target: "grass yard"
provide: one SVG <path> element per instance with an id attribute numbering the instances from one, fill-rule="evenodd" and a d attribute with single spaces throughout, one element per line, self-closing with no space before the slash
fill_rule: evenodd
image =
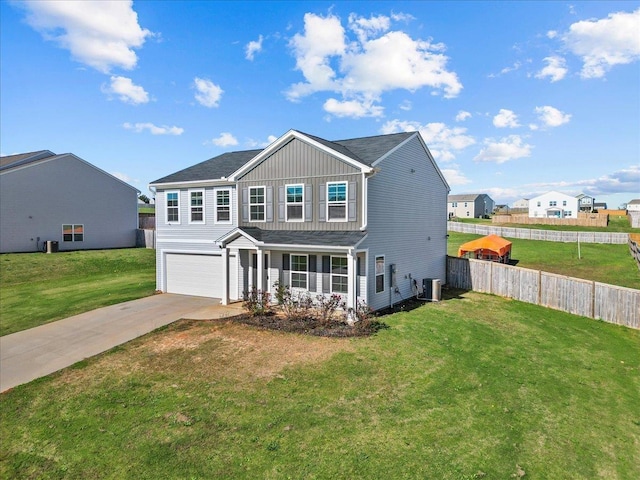
<path id="1" fill-rule="evenodd" d="M 62 252 L 48 255 L 40 253 L 0 254 L 0 283 L 1 287 L 0 304 L 1 319 L 0 324 L 0 335 L 5 335 L 97 308 L 151 295 L 155 289 L 155 251 L 150 249 L 119 249 L 113 250 Z"/>
<path id="2" fill-rule="evenodd" d="M 200 479 L 223 478 L 246 479 L 380 479 L 501 479 L 640 479 L 640 331 L 634 330 L 502 298 L 475 293 L 450 292 L 447 300 L 384 318 L 391 328 L 365 339 L 328 339 L 260 330 L 226 321 L 180 322 L 70 368 L 0 395 L 0 478 L 95 479 Z"/>
<path id="3" fill-rule="evenodd" d="M 577 243 L 567 243 L 540 241 L 509 238 L 512 244 L 512 258 L 518 260 L 517 266 L 525 268 L 533 269 L 616 285 L 632 288 L 640 289 L 640 271 L 630 254 L 628 245 L 596 244 L 580 243 L 580 249 L 581 259 L 578 258 L 578 248 Z M 457 257 L 459 245 L 483 236 L 480 235 L 459 233 L 450 231 L 448 242 L 448 255 Z"/>

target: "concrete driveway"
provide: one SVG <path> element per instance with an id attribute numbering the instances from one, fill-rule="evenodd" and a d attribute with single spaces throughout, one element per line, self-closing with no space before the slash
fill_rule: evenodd
<path id="1" fill-rule="evenodd" d="M 0 337 L 0 392 L 54 372 L 150 332 L 180 319 L 211 319 L 227 317 L 241 313 L 242 308 L 240 303 L 224 306 L 220 304 L 219 299 L 168 294 L 160 294 L 91 311 L 27 330 Z"/>

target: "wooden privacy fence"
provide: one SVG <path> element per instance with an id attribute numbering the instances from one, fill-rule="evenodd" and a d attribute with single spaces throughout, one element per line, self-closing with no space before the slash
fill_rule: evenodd
<path id="1" fill-rule="evenodd" d="M 480 260 L 452 257 L 447 257 L 447 285 L 451 287 L 493 294 L 543 306 L 583 316 L 633 328 L 640 329 L 640 290 L 622 287 L 529 269 Z"/>
<path id="2" fill-rule="evenodd" d="M 492 223 L 506 223 L 529 224 L 560 225 L 575 225 L 591 227 L 607 227 L 608 223 L 608 214 L 578 212 L 578 218 L 533 217 L 529 217 L 528 213 L 522 214 L 492 215 Z"/>
<path id="3" fill-rule="evenodd" d="M 136 229 L 136 247 L 139 247 L 151 249 L 155 249 L 156 239 L 156 231 L 149 229 Z"/>
<path id="4" fill-rule="evenodd" d="M 629 234 L 629 244 L 630 252 L 640 270 L 640 234 Z"/>
<path id="5" fill-rule="evenodd" d="M 629 233 L 607 232 L 590 232 L 560 231 L 507 227 L 474 224 L 451 221 L 447 223 L 448 230 L 463 233 L 469 233 L 483 235 L 493 234 L 507 238 L 512 238 L 572 243 L 582 242 L 587 243 L 620 244 L 627 244 L 629 236 Z"/>

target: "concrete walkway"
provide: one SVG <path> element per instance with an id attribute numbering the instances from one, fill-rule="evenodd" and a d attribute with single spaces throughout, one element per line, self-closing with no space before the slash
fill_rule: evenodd
<path id="1" fill-rule="evenodd" d="M 183 318 L 190 319 L 211 319 L 227 317 L 241 313 L 242 308 L 240 303 L 224 306 L 220 304 L 218 299 L 168 294 L 161 294 L 102 308 L 23 331 L 0 337 L 0 392 L 60 370 L 86 358 L 93 356 Z"/>

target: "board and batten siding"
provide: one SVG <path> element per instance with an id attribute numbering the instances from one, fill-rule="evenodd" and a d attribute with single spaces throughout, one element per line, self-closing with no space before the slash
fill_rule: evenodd
<path id="1" fill-rule="evenodd" d="M 362 223 L 362 175 L 359 169 L 300 140 L 294 139 L 275 152 L 238 180 L 238 192 L 253 186 L 266 186 L 268 196 L 266 217 L 272 221 L 254 222 L 243 220 L 241 211 L 238 218 L 241 226 L 256 227 L 271 230 L 318 230 L 331 231 L 358 230 Z M 354 221 L 337 221 L 327 222 L 322 220 L 320 209 L 326 209 L 326 204 L 321 205 L 324 200 L 327 182 L 342 181 L 348 182 L 348 208 L 353 214 Z M 301 184 L 305 186 L 305 221 L 287 221 L 281 204 L 284 185 Z M 240 193 L 240 205 L 244 202 Z"/>
<path id="2" fill-rule="evenodd" d="M 41 249 L 44 241 L 57 241 L 60 251 L 71 250 L 135 247 L 138 223 L 137 202 L 138 191 L 125 183 L 72 155 L 65 155 L 12 170 L 3 171 L 0 175 L 0 252 L 34 252 Z M 62 224 L 84 225 L 84 238 L 82 242 L 63 242 Z"/>
<path id="3" fill-rule="evenodd" d="M 447 227 L 447 201 L 448 189 L 423 147 L 419 139 L 414 137 L 378 164 L 379 172 L 368 180 L 368 208 L 367 237 L 359 248 L 368 250 L 368 304 L 376 311 L 415 294 L 412 288 L 413 278 L 421 287 L 423 278 L 438 278 L 444 284 L 446 277 Z M 381 255 L 385 256 L 385 290 L 381 293 L 375 293 L 375 257 Z M 395 264 L 398 292 L 393 292 L 390 283 L 390 264 Z"/>

